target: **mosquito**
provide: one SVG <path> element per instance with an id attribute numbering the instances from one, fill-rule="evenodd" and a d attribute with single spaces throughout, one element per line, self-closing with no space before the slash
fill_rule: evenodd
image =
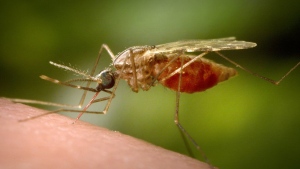
<path id="1" fill-rule="evenodd" d="M 110 48 L 104 43 L 101 47 L 98 56 L 90 73 L 87 73 L 62 64 L 55 63 L 50 61 L 52 65 L 65 70 L 70 71 L 82 76 L 82 78 L 71 79 L 64 82 L 41 74 L 40 78 L 58 84 L 79 89 L 84 90 L 81 98 L 79 104 L 75 106 L 34 100 L 16 99 L 10 99 L 15 102 L 47 105 L 60 107 L 64 108 L 49 112 L 47 114 L 61 112 L 77 112 L 81 113 L 77 117 L 74 123 L 85 113 L 106 114 L 114 97 L 120 79 L 124 79 L 133 91 L 137 93 L 141 89 L 147 91 L 158 83 L 176 92 L 176 102 L 174 118 L 174 122 L 180 130 L 196 148 L 202 155 L 207 162 L 208 160 L 198 144 L 184 128 L 179 121 L 179 102 L 181 93 L 191 93 L 200 92 L 210 88 L 221 82 L 226 80 L 238 74 L 236 70 L 219 64 L 207 59 L 203 58 L 206 54 L 214 52 L 237 67 L 255 76 L 271 83 L 277 85 L 297 67 L 300 63 L 300 61 L 286 73 L 280 80 L 276 81 L 260 75 L 245 68 L 221 54 L 219 51 L 226 50 L 235 50 L 252 48 L 256 46 L 256 43 L 236 40 L 234 36 L 226 38 L 203 40 L 186 40 L 157 45 L 135 46 L 128 48 L 122 52 L 114 55 Z M 110 55 L 112 62 L 108 68 L 95 75 L 96 69 L 104 49 Z M 106 105 L 102 111 L 87 111 L 92 104 L 103 101 L 107 101 Z M 81 108 L 86 98 L 87 92 L 94 92 L 94 95 L 82 110 Z M 106 97 L 97 97 L 101 91 L 110 94 Z M 74 82 L 86 82 L 86 86 L 75 85 Z M 92 82 L 96 82 L 96 87 L 90 87 Z M 30 119 L 36 118 L 45 115 L 45 114 L 29 118 Z M 78 110 L 71 108 L 80 108 Z"/>

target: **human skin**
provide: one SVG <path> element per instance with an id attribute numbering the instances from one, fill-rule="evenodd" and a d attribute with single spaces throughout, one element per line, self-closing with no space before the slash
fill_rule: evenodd
<path id="1" fill-rule="evenodd" d="M 103 169 L 108 168 L 116 168 L 120 169 L 127 168 L 133 169 L 138 168 L 148 169 L 147 168 L 179 169 L 194 168 L 207 169 L 211 167 L 207 164 L 181 154 L 164 149 L 146 142 L 121 133 L 96 126 L 85 122 L 79 121 L 72 125 L 73 119 L 57 114 L 49 114 L 35 119 L 19 122 L 21 120 L 48 112 L 46 111 L 18 103 L 14 103 L 5 99 L 0 99 L 0 168 L 28 168 L 32 169 L 39 168 L 99 168 Z"/>

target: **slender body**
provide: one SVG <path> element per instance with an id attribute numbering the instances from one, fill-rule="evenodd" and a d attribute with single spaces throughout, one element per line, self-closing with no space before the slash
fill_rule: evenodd
<path id="1" fill-rule="evenodd" d="M 209 60 L 202 57 L 209 52 L 224 50 L 230 50 L 245 49 L 255 47 L 256 43 L 241 41 L 237 41 L 232 36 L 231 38 L 227 38 L 207 40 L 193 40 L 181 41 L 154 46 L 138 46 L 129 48 L 119 54 L 113 62 L 114 67 L 117 69 L 116 72 L 121 78 L 128 82 L 128 84 L 135 93 L 140 88 L 147 91 L 157 82 L 173 90 L 177 91 L 179 79 L 179 71 L 176 71 L 180 69 L 181 62 L 183 62 L 183 67 L 181 71 L 182 77 L 180 92 L 193 93 L 203 91 L 214 86 L 218 83 L 226 80 L 236 75 L 237 73 L 233 68 L 229 68 Z M 203 52 L 202 55 L 194 55 L 188 53 L 195 52 Z"/>

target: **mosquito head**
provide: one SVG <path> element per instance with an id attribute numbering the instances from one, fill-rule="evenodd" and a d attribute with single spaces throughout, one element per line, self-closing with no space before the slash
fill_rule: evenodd
<path id="1" fill-rule="evenodd" d="M 101 81 L 101 83 L 98 83 L 98 85 L 96 89 L 99 91 L 106 89 L 108 89 L 112 88 L 115 84 L 115 78 L 112 72 L 110 72 L 112 71 L 107 69 L 102 71 L 95 77 Z"/>

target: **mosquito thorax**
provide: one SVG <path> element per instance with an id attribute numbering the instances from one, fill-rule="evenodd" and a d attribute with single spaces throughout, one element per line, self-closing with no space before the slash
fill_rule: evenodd
<path id="1" fill-rule="evenodd" d="M 130 64 L 130 58 L 129 60 L 130 55 L 138 56 L 140 55 L 144 55 L 145 53 L 146 52 L 155 48 L 155 46 L 153 45 L 147 45 L 143 46 L 134 46 L 127 49 L 121 52 L 117 55 L 115 60 L 114 61 L 113 65 L 117 67 L 121 67 L 123 66 L 125 61 L 126 61 L 126 64 Z"/>
<path id="2" fill-rule="evenodd" d="M 102 82 L 100 84 L 99 82 L 96 88 L 99 92 L 100 91 L 105 89 L 109 89 L 112 88 L 115 84 L 115 78 L 113 74 L 110 70 L 104 70 L 99 73 L 99 74 L 95 76 L 96 79 L 100 79 L 98 80 Z"/>

